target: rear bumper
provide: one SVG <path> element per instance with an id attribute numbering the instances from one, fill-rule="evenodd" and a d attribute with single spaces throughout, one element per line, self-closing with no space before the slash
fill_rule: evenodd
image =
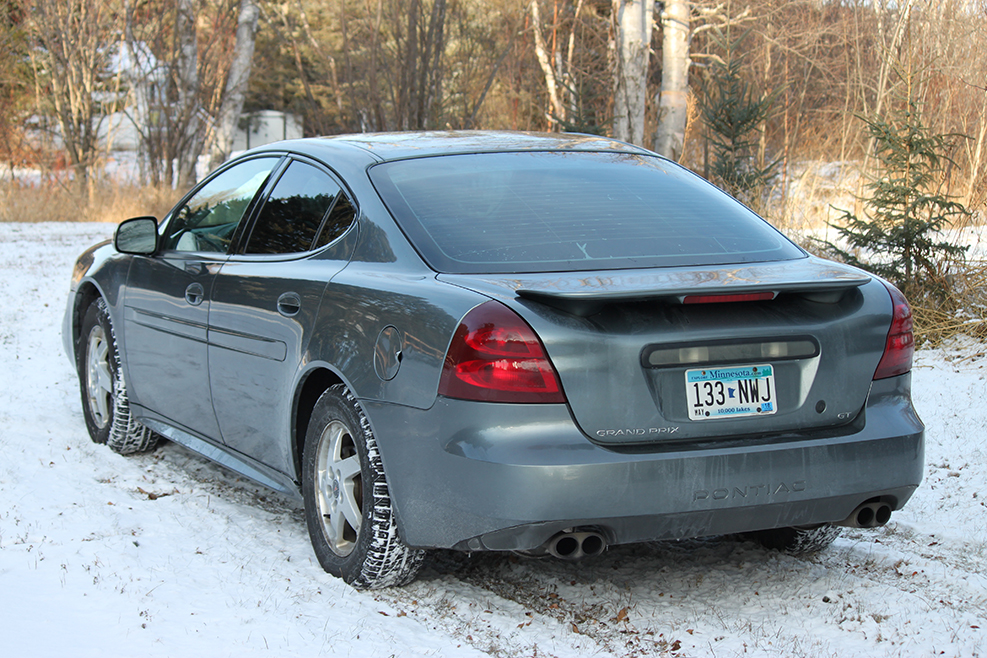
<path id="1" fill-rule="evenodd" d="M 924 428 L 910 401 L 910 375 L 874 382 L 862 422 L 856 422 L 849 434 L 829 438 L 751 439 L 718 445 L 663 447 L 656 452 L 623 452 L 595 445 L 577 429 L 565 405 L 513 405 L 476 403 L 440 398 L 427 410 L 362 400 L 374 427 L 403 538 L 412 546 L 469 550 L 531 550 L 565 528 L 595 526 L 613 543 L 697 537 L 790 526 L 842 521 L 862 502 L 879 496 L 899 510 L 923 479 Z"/>

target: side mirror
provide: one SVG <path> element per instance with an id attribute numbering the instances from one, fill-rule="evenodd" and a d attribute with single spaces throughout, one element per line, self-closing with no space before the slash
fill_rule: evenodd
<path id="1" fill-rule="evenodd" d="M 150 256 L 156 252 L 158 236 L 157 227 L 157 218 L 148 216 L 126 219 L 117 228 L 114 238 L 114 247 L 121 253 Z"/>

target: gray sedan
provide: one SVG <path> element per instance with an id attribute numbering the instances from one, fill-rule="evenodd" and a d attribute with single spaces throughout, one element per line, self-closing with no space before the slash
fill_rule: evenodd
<path id="1" fill-rule="evenodd" d="M 124 454 L 151 449 L 162 436 L 285 494 L 302 499 L 314 550 L 324 569 L 361 589 L 405 584 L 415 577 L 426 550 L 507 551 L 572 559 L 599 554 L 612 544 L 739 533 L 789 551 L 819 550 L 833 540 L 840 526 L 878 527 L 905 504 L 922 479 L 924 429 L 910 401 L 912 326 L 908 303 L 892 285 L 868 273 L 811 256 L 739 203 L 683 168 L 644 149 L 594 136 L 503 133 L 423 133 L 348 136 L 283 142 L 249 151 L 203 180 L 165 218 L 137 217 L 119 225 L 113 242 L 89 248 L 76 263 L 64 324 L 64 346 L 79 371 L 85 420 L 92 439 Z"/>

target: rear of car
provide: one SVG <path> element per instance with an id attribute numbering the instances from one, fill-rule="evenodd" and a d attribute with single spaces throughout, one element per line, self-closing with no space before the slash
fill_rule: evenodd
<path id="1" fill-rule="evenodd" d="M 443 283 L 477 293 L 477 305 L 465 314 L 448 347 L 435 403 L 429 410 L 367 401 L 405 539 L 410 545 L 479 550 L 542 550 L 567 537 L 596 549 L 614 543 L 834 524 L 876 525 L 903 506 L 922 479 L 923 427 L 910 403 L 911 317 L 900 292 L 870 274 L 809 256 L 748 209 L 678 166 L 644 152 L 535 152 L 465 154 L 391 161 L 370 168 L 372 181 L 403 232 Z M 388 466 L 415 463 L 415 469 Z"/>

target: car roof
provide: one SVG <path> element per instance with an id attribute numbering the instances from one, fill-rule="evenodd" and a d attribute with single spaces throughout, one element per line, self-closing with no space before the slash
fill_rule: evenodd
<path id="1" fill-rule="evenodd" d="M 620 141 L 598 136 L 572 133 L 543 133 L 500 131 L 426 131 L 420 132 L 370 133 L 298 139 L 278 142 L 254 149 L 250 153 L 269 151 L 288 151 L 318 157 L 340 156 L 348 153 L 352 164 L 364 157 L 369 163 L 438 155 L 493 152 L 538 151 L 603 151 L 654 155 L 649 151 Z"/>

